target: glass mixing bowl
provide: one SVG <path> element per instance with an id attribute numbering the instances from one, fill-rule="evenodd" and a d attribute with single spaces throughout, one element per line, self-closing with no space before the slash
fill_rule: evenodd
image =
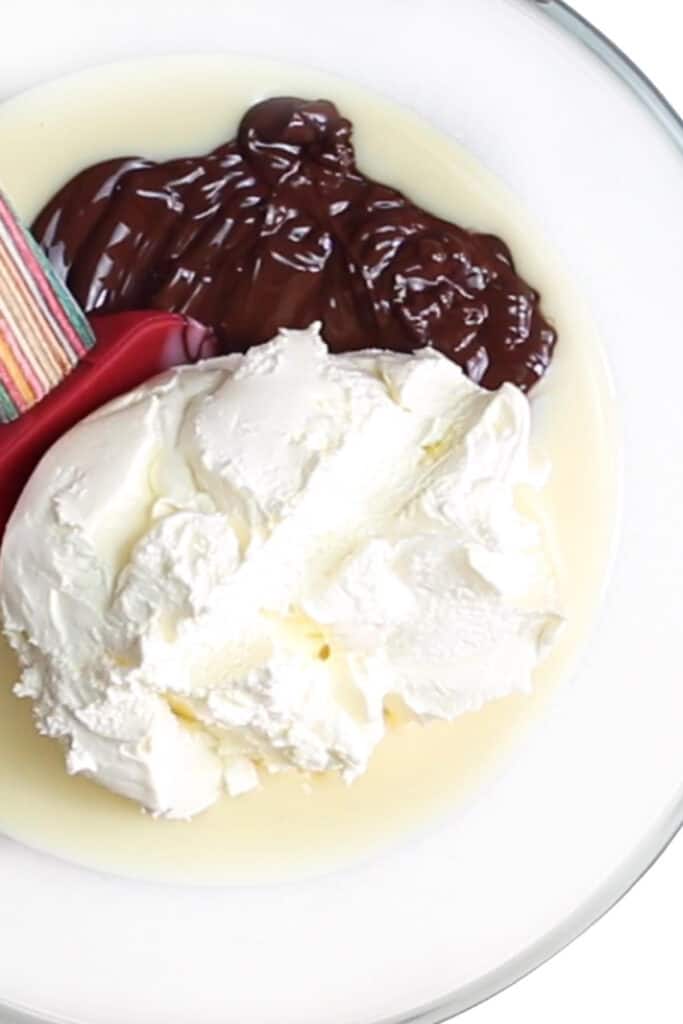
<path id="1" fill-rule="evenodd" d="M 610 582 L 599 619 L 576 674 L 513 764 L 456 821 L 350 869 L 281 885 L 195 888 L 126 881 L 82 869 L 7 840 L 0 842 L 0 1013 L 6 1021 L 44 1020 L 99 1024 L 238 1020 L 245 1024 L 373 1024 L 410 1021 L 435 1024 L 485 999 L 541 964 L 597 919 L 635 882 L 679 828 L 683 813 L 679 631 L 683 554 L 681 542 L 683 415 L 678 378 L 683 368 L 676 303 L 683 274 L 682 123 L 654 88 L 618 50 L 562 3 L 500 0 L 349 1 L 334 13 L 313 0 L 235 2 L 93 3 L 65 0 L 50 11 L 29 2 L 16 10 L 0 76 L 3 98 L 58 74 L 114 59 L 161 53 L 230 50 L 323 68 L 385 94 L 457 138 L 506 184 L 535 216 L 574 277 L 600 327 L 611 363 L 622 438 L 623 511 Z"/>

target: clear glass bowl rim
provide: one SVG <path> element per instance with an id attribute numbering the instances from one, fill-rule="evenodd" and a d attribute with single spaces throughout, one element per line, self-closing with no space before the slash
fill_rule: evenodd
<path id="1" fill-rule="evenodd" d="M 625 896 L 659 859 L 683 826 L 683 786 L 677 798 L 634 852 L 619 867 L 594 896 L 578 908 L 559 926 L 498 968 L 452 995 L 405 1015 L 382 1020 L 379 1024 L 442 1024 L 491 998 L 522 979 L 550 960 L 595 924 Z M 527 0 L 590 51 L 632 91 L 683 154 L 683 118 L 649 78 L 614 42 L 563 0 Z"/>
<path id="2" fill-rule="evenodd" d="M 657 861 L 683 826 L 683 785 L 677 798 L 635 850 L 590 899 L 578 908 L 559 926 L 493 971 L 458 992 L 405 1014 L 382 1019 L 374 1024 L 443 1024 L 469 1009 L 486 1001 L 517 982 L 550 960 L 591 927 L 621 900 Z M 683 154 L 683 118 L 639 67 L 609 38 L 563 0 L 525 0 L 590 51 L 615 75 L 622 80 Z M 69 1024 L 60 1018 L 34 1016 L 0 1001 L 3 1024 Z"/>

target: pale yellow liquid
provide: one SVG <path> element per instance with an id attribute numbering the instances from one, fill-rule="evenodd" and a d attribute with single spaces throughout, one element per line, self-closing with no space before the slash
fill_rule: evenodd
<path id="1" fill-rule="evenodd" d="M 415 117 L 334 78 L 256 61 L 207 57 L 177 58 L 97 71 L 38 91 L 0 108 L 0 184 L 29 219 L 60 183 L 79 168 L 104 157 L 128 153 L 160 157 L 203 151 L 232 136 L 241 113 L 253 102 L 268 95 L 293 94 L 334 99 L 355 124 L 359 163 L 367 173 L 396 185 L 435 212 L 469 226 L 501 234 L 511 246 L 521 272 L 542 292 L 544 307 L 558 327 L 561 339 L 551 373 L 534 396 L 534 444 L 553 459 L 553 474 L 541 508 L 556 549 L 563 607 L 568 623 L 559 643 L 537 672 L 534 696 L 506 698 L 452 723 L 402 726 L 385 737 L 366 775 L 350 787 L 330 776 L 307 781 L 293 773 L 270 778 L 259 792 L 222 802 L 190 823 L 153 820 L 132 803 L 108 793 L 86 779 L 66 776 L 61 748 L 33 731 L 30 704 L 11 695 L 18 669 L 8 649 L 0 644 L 0 831 L 30 844 L 104 870 L 156 878 L 205 882 L 252 881 L 335 867 L 461 811 L 540 722 L 550 694 L 572 668 L 598 604 L 616 519 L 616 451 L 609 386 L 594 328 L 548 249 L 511 196 L 468 155 Z"/>

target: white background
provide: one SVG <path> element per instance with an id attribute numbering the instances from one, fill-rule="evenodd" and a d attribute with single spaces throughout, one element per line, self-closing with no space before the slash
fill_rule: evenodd
<path id="1" fill-rule="evenodd" d="M 681 833 L 657 863 L 620 904 L 576 942 L 548 964 L 506 992 L 466 1015 L 468 1024 L 621 1024 L 680 1024 L 683 1019 L 683 979 L 681 969 L 683 949 L 683 837 Z M 677 0 L 570 0 L 571 5 L 612 39 L 644 71 L 678 111 L 683 113 L 683 5 Z"/>

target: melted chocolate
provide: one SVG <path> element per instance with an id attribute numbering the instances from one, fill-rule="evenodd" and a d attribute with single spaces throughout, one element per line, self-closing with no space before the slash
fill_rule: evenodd
<path id="1" fill-rule="evenodd" d="M 425 212 L 396 190 L 367 178 L 356 168 L 350 125 L 329 102 L 279 98 L 257 104 L 244 115 L 237 138 L 207 155 L 159 163 L 137 158 L 116 158 L 87 169 L 68 182 L 39 215 L 32 229 L 55 267 L 88 313 L 154 308 L 186 314 L 214 327 L 224 351 L 243 350 L 274 335 L 280 326 L 306 328 L 314 319 L 323 321 L 325 338 L 334 352 L 375 346 L 405 352 L 431 344 L 460 364 L 472 379 L 491 389 L 508 380 L 528 391 L 549 366 L 557 336 L 539 310 L 537 293 L 516 275 L 508 247 L 495 236 L 470 232 Z"/>

